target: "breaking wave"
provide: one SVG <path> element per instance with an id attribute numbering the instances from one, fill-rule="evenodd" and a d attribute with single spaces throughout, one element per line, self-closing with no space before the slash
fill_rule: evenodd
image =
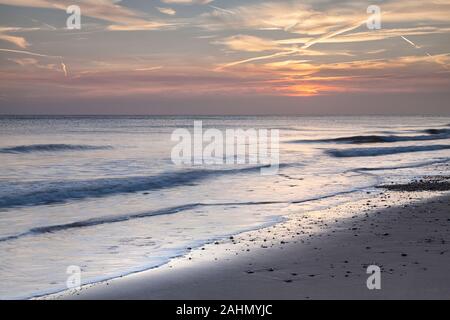
<path id="1" fill-rule="evenodd" d="M 40 182 L 30 182 L 18 184 L 15 192 L 10 190 L 14 190 L 14 186 L 10 186 L 3 188 L 6 194 L 0 196 L 0 208 L 7 208 L 25 206 L 45 205 L 61 203 L 71 200 L 77 200 L 91 198 L 99 198 L 119 194 L 166 189 L 181 186 L 187 186 L 215 176 L 231 174 L 253 173 L 269 166 L 258 166 L 237 169 L 217 170 L 190 170 L 165 173 L 153 176 L 143 176 L 120 178 L 105 178 L 93 180 Z"/>
<path id="2" fill-rule="evenodd" d="M 377 135 L 364 135 L 345 137 L 336 138 L 330 139 L 308 140 L 301 140 L 291 141 L 294 143 L 334 143 L 357 144 L 382 143 L 408 142 L 409 141 L 428 141 L 437 140 L 450 139 L 450 130 L 445 131 L 436 129 L 430 129 L 429 135 L 412 136 L 405 136 L 391 135 L 387 136 Z M 430 131 L 432 130 L 439 130 L 437 131 Z"/>
<path id="3" fill-rule="evenodd" d="M 450 145 L 433 145 L 429 146 L 418 146 L 396 147 L 372 148 L 356 148 L 340 150 L 336 149 L 330 149 L 325 152 L 330 155 L 338 158 L 355 157 L 372 157 L 404 153 L 421 152 L 430 151 L 434 151 L 450 149 Z"/>
<path id="4" fill-rule="evenodd" d="M 108 146 L 98 146 L 82 145 L 60 144 L 37 144 L 35 145 L 25 145 L 12 147 L 0 148 L 0 153 L 19 154 L 25 153 L 42 152 L 53 152 L 74 151 L 100 150 L 109 149 L 112 147 Z"/>

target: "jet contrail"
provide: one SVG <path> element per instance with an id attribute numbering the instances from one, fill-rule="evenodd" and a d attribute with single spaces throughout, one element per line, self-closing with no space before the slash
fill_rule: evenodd
<path id="1" fill-rule="evenodd" d="M 226 64 L 215 69 L 218 70 L 222 70 L 226 68 L 231 67 L 242 64 L 255 61 L 268 59 L 282 56 L 291 55 L 299 51 L 298 49 L 295 50 L 285 51 L 272 54 L 271 55 L 261 56 L 251 58 Z"/>
<path id="2" fill-rule="evenodd" d="M 429 52 L 425 51 L 426 56 L 427 56 L 435 61 L 434 62 L 442 66 L 446 69 L 448 70 L 450 67 L 450 66 L 446 64 L 446 63 L 439 60 L 438 57 L 431 55 Z M 415 44 L 415 43 L 403 36 L 400 37 L 412 46 L 417 49 L 421 49 L 421 46 Z"/>
<path id="3" fill-rule="evenodd" d="M 63 58 L 60 56 L 54 56 L 42 54 L 26 51 L 20 50 L 4 49 L 0 48 L 0 51 L 3 52 L 7 52 L 23 54 L 34 56 L 44 57 L 53 58 Z"/>
<path id="4" fill-rule="evenodd" d="M 355 23 L 346 27 L 319 37 L 304 44 L 301 48 L 297 49 L 297 48 L 290 50 L 280 52 L 269 55 L 264 56 L 260 56 L 239 61 L 237 61 L 223 65 L 215 70 L 222 70 L 226 68 L 231 67 L 242 64 L 255 61 L 269 59 L 276 57 L 290 55 L 302 52 L 302 50 L 306 50 L 310 47 L 323 41 L 329 39 L 346 32 L 351 31 L 357 28 L 367 21 L 366 20 L 359 22 Z"/>
<path id="5" fill-rule="evenodd" d="M 48 28 L 52 30 L 58 30 L 57 28 L 51 25 L 44 22 L 40 21 L 36 19 L 31 18 L 32 21 L 38 23 L 39 23 Z"/>
<path id="6" fill-rule="evenodd" d="M 414 47 L 418 49 L 422 48 L 421 47 L 415 44 L 415 43 L 403 36 L 401 36 L 401 38 Z"/>
<path id="7" fill-rule="evenodd" d="M 158 70 L 163 68 L 163 66 L 154 66 L 156 67 L 140 68 L 135 69 L 135 71 L 151 71 Z"/>
<path id="8" fill-rule="evenodd" d="M 346 32 L 351 31 L 359 27 L 363 24 L 367 22 L 367 18 L 366 20 L 350 25 L 346 27 L 333 32 L 327 34 L 311 41 L 307 43 L 302 46 L 302 49 L 306 49 L 316 44 L 329 39 Z"/>
<path id="9" fill-rule="evenodd" d="M 208 6 L 219 11 L 221 11 L 225 13 L 231 14 L 235 14 L 236 13 L 230 10 L 224 9 L 216 6 L 210 5 Z"/>
<path id="10" fill-rule="evenodd" d="M 62 72 L 63 70 L 65 77 L 68 77 L 68 71 L 66 66 L 63 61 L 62 63 L 61 61 Z"/>
<path id="11" fill-rule="evenodd" d="M 5 52 L 16 53 L 34 56 L 49 58 L 53 58 L 62 59 L 62 57 L 60 56 L 56 56 L 41 54 L 28 51 L 21 50 L 17 50 L 7 49 L 0 48 L 0 52 Z M 66 65 L 61 60 L 61 67 L 64 74 L 66 78 L 68 75 L 68 70 Z"/>

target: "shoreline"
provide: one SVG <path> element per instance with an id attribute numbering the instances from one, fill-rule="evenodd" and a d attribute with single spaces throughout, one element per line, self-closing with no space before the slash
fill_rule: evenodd
<path id="1" fill-rule="evenodd" d="M 345 203 L 329 209 L 305 213 L 293 214 L 288 220 L 267 228 L 241 233 L 226 240 L 214 242 L 193 250 L 188 254 L 160 267 L 85 286 L 78 290 L 71 290 L 38 298 L 43 299 L 205 299 L 211 300 L 228 299 L 416 299 L 439 299 L 450 298 L 450 275 L 446 275 L 446 266 L 450 265 L 450 216 L 447 212 L 450 205 L 450 193 L 446 191 L 439 192 L 386 190 L 354 203 Z M 367 265 L 379 265 L 382 271 L 382 290 L 367 290 Z"/>
<path id="2" fill-rule="evenodd" d="M 288 216 L 284 214 L 273 215 L 272 219 L 258 226 L 258 227 L 243 229 L 235 233 L 230 234 L 192 244 L 181 253 L 172 257 L 168 257 L 166 261 L 158 265 L 134 269 L 132 269 L 127 272 L 121 273 L 114 276 L 106 277 L 100 277 L 86 283 L 82 284 L 81 288 L 87 288 L 111 281 L 151 271 L 156 270 L 187 256 L 193 251 L 198 250 L 204 250 L 205 247 L 214 243 L 222 242 L 240 235 L 251 232 L 255 232 L 269 228 L 289 220 Z M 322 196 L 315 198 L 302 200 L 291 202 L 291 204 L 321 207 L 325 205 L 320 203 L 333 197 L 338 205 L 345 202 L 349 199 L 340 199 L 340 197 L 348 196 L 358 193 L 366 195 L 366 190 L 370 189 L 374 190 L 375 186 L 370 186 L 350 191 L 345 191 L 334 194 Z M 60 290 L 37 293 L 33 295 L 16 298 L 22 300 L 38 300 L 59 297 L 68 293 L 77 293 L 77 290 L 69 289 Z M 318 208 L 313 211 L 319 210 Z"/>

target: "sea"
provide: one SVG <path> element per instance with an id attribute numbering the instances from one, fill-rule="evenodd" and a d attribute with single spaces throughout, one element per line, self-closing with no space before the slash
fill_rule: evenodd
<path id="1" fill-rule="evenodd" d="M 93 283 L 159 267 L 197 247 L 247 231 L 267 227 L 288 219 L 290 214 L 318 210 L 361 199 L 380 190 L 375 187 L 385 183 L 404 182 L 425 175 L 443 174 L 435 168 L 450 161 L 450 117 L 315 117 L 247 116 L 237 117 L 103 116 L 1 116 L 0 121 L 0 299 L 25 299 L 66 290 L 73 265 L 81 271 L 81 284 Z M 279 130 L 279 169 L 272 175 L 261 175 L 262 164 L 181 164 L 173 162 L 172 151 L 177 142 L 172 139 L 175 129 L 193 130 L 195 121 L 201 121 L 204 130 L 215 129 L 225 133 L 227 129 L 260 130 Z"/>

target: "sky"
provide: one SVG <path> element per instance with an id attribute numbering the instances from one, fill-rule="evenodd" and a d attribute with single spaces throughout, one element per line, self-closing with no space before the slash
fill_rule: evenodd
<path id="1" fill-rule="evenodd" d="M 0 0 L 0 114 L 44 114 L 219 115 L 242 114 L 317 115 L 406 115 L 412 114 L 450 115 L 450 0 L 333 0 L 75 0 Z M 80 29 L 69 29 L 67 7 L 77 4 L 81 10 Z"/>

